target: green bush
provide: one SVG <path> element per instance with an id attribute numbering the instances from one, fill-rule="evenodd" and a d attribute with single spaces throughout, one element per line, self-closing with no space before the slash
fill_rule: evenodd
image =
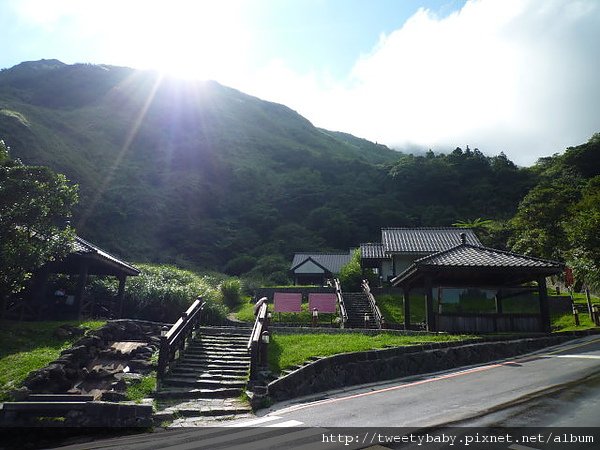
<path id="1" fill-rule="evenodd" d="M 221 301 L 221 297 L 218 287 L 218 281 L 215 277 L 199 274 L 167 265 L 137 264 L 141 271 L 140 276 L 128 278 L 124 295 L 124 309 L 125 317 L 164 322 L 173 322 L 179 318 L 182 312 L 186 310 L 196 298 L 201 297 L 208 303 L 205 308 L 214 322 L 219 322 L 225 319 L 227 311 Z M 86 290 L 87 294 L 95 298 L 106 298 L 116 295 L 117 287 L 115 280 L 97 278 L 92 280 Z"/>
<path id="2" fill-rule="evenodd" d="M 343 291 L 361 291 L 361 283 L 363 279 L 367 279 L 372 287 L 377 282 L 377 278 L 371 269 L 362 270 L 360 263 L 360 250 L 356 249 L 353 254 L 352 259 L 344 266 L 340 270 L 339 278 Z"/>
<path id="3" fill-rule="evenodd" d="M 220 292 L 222 296 L 223 303 L 229 308 L 233 308 L 240 304 L 242 299 L 241 294 L 242 287 L 239 279 L 232 278 L 224 281 L 220 283 L 219 288 Z"/>

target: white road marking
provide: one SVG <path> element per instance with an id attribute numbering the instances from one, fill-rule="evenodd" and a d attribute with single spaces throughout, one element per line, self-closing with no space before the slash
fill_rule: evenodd
<path id="1" fill-rule="evenodd" d="M 596 359 L 600 360 L 600 355 L 589 355 L 580 354 L 576 355 L 544 355 L 541 357 L 548 358 L 565 358 L 584 359 Z"/>
<path id="2" fill-rule="evenodd" d="M 268 422 L 281 419 L 281 417 L 277 416 L 266 416 L 259 418 L 240 422 L 232 424 L 226 425 L 229 427 L 251 427 L 259 425 Z"/>
<path id="3" fill-rule="evenodd" d="M 304 424 L 302 422 L 295 420 L 289 420 L 283 422 L 266 425 L 266 427 L 296 427 Z"/>

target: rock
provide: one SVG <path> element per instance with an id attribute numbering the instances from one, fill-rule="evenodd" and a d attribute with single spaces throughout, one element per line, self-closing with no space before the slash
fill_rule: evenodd
<path id="1" fill-rule="evenodd" d="M 22 401 L 26 400 L 31 392 L 27 387 L 23 386 L 23 387 L 18 388 L 11 391 L 10 394 L 14 401 Z"/>
<path id="2" fill-rule="evenodd" d="M 47 370 L 48 374 L 48 378 L 53 379 L 61 379 L 65 377 L 65 370 L 63 365 L 61 364 L 51 364 L 47 366 L 45 370 Z"/>
<path id="3" fill-rule="evenodd" d="M 143 375 L 139 373 L 126 373 L 122 375 L 122 380 L 131 381 L 137 380 L 141 380 L 143 377 Z"/>
<path id="4" fill-rule="evenodd" d="M 152 368 L 152 364 L 149 361 L 140 359 L 133 359 L 127 364 L 129 364 L 129 368 L 132 370 L 149 370 Z"/>
<path id="5" fill-rule="evenodd" d="M 58 327 L 54 332 L 53 334 L 54 336 L 62 339 L 67 338 L 72 336 L 72 333 L 68 330 L 64 328 L 60 327 Z"/>
<path id="6" fill-rule="evenodd" d="M 104 345 L 103 341 L 100 337 L 93 335 L 92 336 L 88 336 L 81 339 L 77 341 L 76 345 L 78 346 L 95 347 L 101 347 Z"/>
<path id="7" fill-rule="evenodd" d="M 122 378 L 117 381 L 111 384 L 111 388 L 116 391 L 125 391 L 127 387 L 127 384 L 123 378 Z"/>
<path id="8" fill-rule="evenodd" d="M 110 391 L 106 391 L 102 393 L 101 398 L 102 401 L 117 402 L 119 402 L 127 400 L 127 396 L 126 394 L 122 392 Z"/>

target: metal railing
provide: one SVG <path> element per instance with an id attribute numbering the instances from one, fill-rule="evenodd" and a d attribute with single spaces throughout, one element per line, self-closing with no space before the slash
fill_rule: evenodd
<path id="1" fill-rule="evenodd" d="M 194 336 L 194 332 L 199 326 L 204 308 L 205 302 L 199 297 L 182 315 L 164 335 L 161 334 L 161 340 L 158 363 L 157 376 L 158 380 L 165 376 L 174 360 L 178 358 L 185 348 L 187 342 Z"/>
<path id="2" fill-rule="evenodd" d="M 270 339 L 269 330 L 269 319 L 267 299 L 262 297 L 257 303 L 256 317 L 252 332 L 248 342 L 247 347 L 250 357 L 250 380 L 253 381 L 257 379 L 260 370 L 267 367 L 268 363 L 268 344 Z"/>
<path id="3" fill-rule="evenodd" d="M 378 328 L 381 329 L 385 326 L 384 319 L 379 308 L 376 303 L 376 301 L 371 291 L 367 280 L 363 280 L 361 284 L 362 289 L 364 293 L 367 297 L 373 313 L 375 322 Z"/>
<path id="4" fill-rule="evenodd" d="M 337 302 L 339 307 L 341 320 L 340 328 L 345 328 L 345 325 L 348 319 L 347 311 L 345 305 L 342 292 L 340 281 L 336 278 L 334 281 L 335 293 L 337 298 Z"/>

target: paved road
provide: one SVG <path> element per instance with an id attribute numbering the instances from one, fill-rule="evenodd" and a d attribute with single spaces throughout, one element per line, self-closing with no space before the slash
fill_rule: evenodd
<path id="1" fill-rule="evenodd" d="M 584 425 L 600 427 L 600 337 L 588 337 L 521 358 L 453 371 L 327 394 L 327 398 L 317 400 L 275 405 L 256 419 L 227 424 L 228 428 L 198 429 L 183 429 L 68 446 L 63 448 L 73 450 L 111 448 L 143 450 L 158 449 L 182 450 L 204 448 L 211 449 L 222 448 L 243 450 L 273 448 L 315 449 L 352 448 L 363 448 L 377 442 L 374 435 L 357 431 L 350 436 L 356 442 L 340 442 L 339 427 L 403 427 L 404 432 L 410 429 L 455 424 L 477 426 L 501 425 L 505 426 Z M 539 446 L 506 445 L 501 448 L 514 449 L 535 448 Z M 557 405 L 569 414 L 555 414 Z M 416 444 L 409 448 L 435 448 Z M 435 446 L 436 448 L 464 448 L 461 446 L 453 447 Z M 395 447 L 387 443 L 383 448 Z M 576 448 L 557 446 L 552 448 Z M 469 446 L 477 449 L 486 447 Z M 588 397 L 595 401 L 587 402 Z"/>
<path id="2" fill-rule="evenodd" d="M 600 373 L 600 337 L 589 337 L 522 358 L 486 365 L 384 385 L 380 384 L 366 389 L 335 395 L 331 398 L 306 404 L 273 407 L 268 413 L 299 421 L 308 426 L 350 427 L 429 427 L 460 421 L 506 407 L 517 400 Z"/>

